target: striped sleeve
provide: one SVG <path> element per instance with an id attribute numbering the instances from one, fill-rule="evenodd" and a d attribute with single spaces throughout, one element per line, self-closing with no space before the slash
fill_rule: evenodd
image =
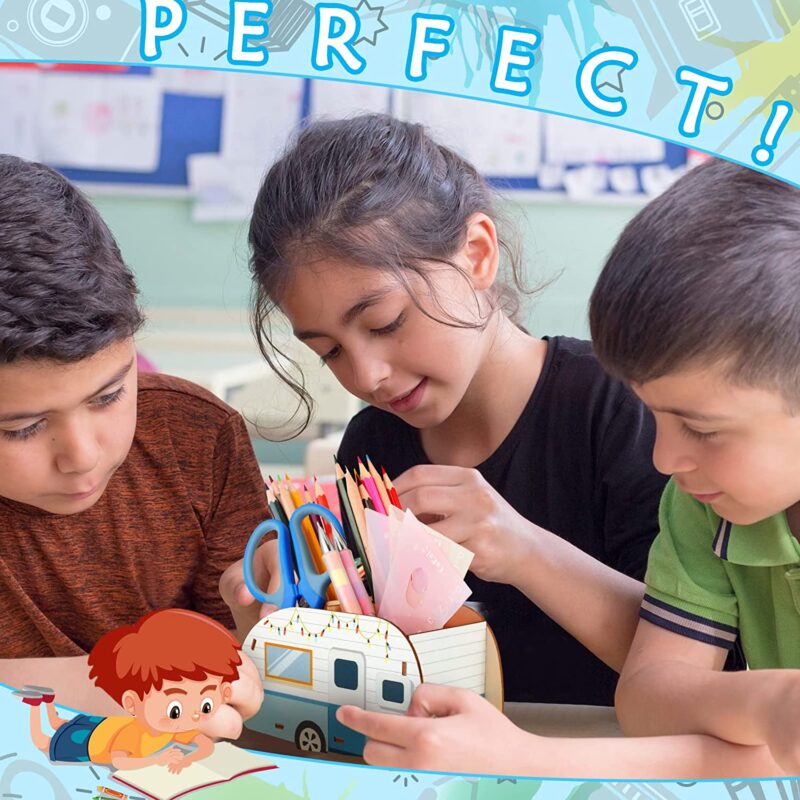
<path id="1" fill-rule="evenodd" d="M 738 636 L 738 605 L 720 551 L 726 549 L 730 526 L 719 518 L 708 508 L 682 492 L 670 481 L 662 497 L 659 514 L 660 530 L 650 552 L 645 580 L 646 590 L 640 613 L 641 618 L 677 634 L 724 649 L 732 649 Z"/>

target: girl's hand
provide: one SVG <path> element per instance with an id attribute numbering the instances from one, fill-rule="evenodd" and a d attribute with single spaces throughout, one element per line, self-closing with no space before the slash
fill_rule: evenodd
<path id="1" fill-rule="evenodd" d="M 276 606 L 257 602 L 246 586 L 243 570 L 243 560 L 241 559 L 228 567 L 221 576 L 219 585 L 220 595 L 229 608 L 234 619 L 238 638 L 243 641 L 252 628 L 264 617 L 276 610 Z M 275 592 L 281 584 L 277 539 L 273 539 L 260 545 L 255 552 L 253 567 L 254 576 L 258 586 L 267 593 Z"/>
<path id="2" fill-rule="evenodd" d="M 487 701 L 469 690 L 423 683 L 415 690 L 406 716 L 365 711 L 353 706 L 343 706 L 336 712 L 337 719 L 343 724 L 367 736 L 364 752 L 364 761 L 373 765 L 415 770 L 421 769 L 442 772 L 464 772 L 515 775 L 529 762 L 535 737 L 520 730 Z"/>
<path id="3" fill-rule="evenodd" d="M 513 509 L 486 481 L 477 470 L 470 468 L 435 465 L 420 465 L 407 470 L 393 482 L 402 505 L 410 510 L 424 523 L 475 553 L 470 570 L 483 580 L 516 584 L 515 576 L 529 555 L 529 549 L 538 528 Z"/>

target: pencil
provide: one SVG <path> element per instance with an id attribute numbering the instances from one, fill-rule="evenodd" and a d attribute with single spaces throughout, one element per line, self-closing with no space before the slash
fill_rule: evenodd
<path id="1" fill-rule="evenodd" d="M 342 508 L 342 518 L 347 519 L 355 548 L 360 558 L 364 571 L 364 579 L 367 587 L 367 591 L 371 593 L 372 585 L 372 577 L 366 550 L 356 517 L 356 507 L 363 517 L 363 509 L 354 483 L 347 472 L 344 472 L 337 461 L 335 465 L 336 482 L 339 493 L 340 504 Z M 355 508 L 353 504 L 351 488 L 350 483 L 355 493 Z"/>
<path id="2" fill-rule="evenodd" d="M 318 539 L 310 519 L 306 517 L 301 523 L 301 527 L 316 570 L 319 574 L 324 574 L 326 569 Z M 284 476 L 283 482 L 279 485 L 281 500 L 289 518 L 303 504 L 302 499 L 298 491 L 292 487 L 288 476 Z M 335 599 L 335 593 L 332 588 L 328 587 L 327 594 L 330 600 Z"/>
<path id="3" fill-rule="evenodd" d="M 391 504 L 390 499 L 380 475 L 368 456 L 366 456 L 366 460 L 367 468 L 374 482 L 384 508 L 383 513 L 388 515 L 389 508 Z"/>
<path id="4" fill-rule="evenodd" d="M 384 482 L 392 504 L 399 509 L 402 510 L 402 506 L 399 500 L 399 496 L 390 478 L 382 466 L 381 470 Z"/>
<path id="5" fill-rule="evenodd" d="M 379 513 L 386 514 L 386 512 L 374 481 L 372 477 L 364 465 L 360 458 L 358 459 L 359 477 L 361 482 L 365 487 L 373 504 L 375 510 Z"/>
<path id="6" fill-rule="evenodd" d="M 323 558 L 337 598 L 344 612 L 357 614 L 361 612 L 361 607 L 342 561 L 340 552 L 332 548 L 321 534 L 319 542 L 322 550 Z"/>
<path id="7" fill-rule="evenodd" d="M 359 487 L 360 494 L 363 505 L 364 508 L 369 509 L 375 511 L 375 507 L 373 502 L 371 498 L 364 485 L 362 483 Z"/>
<path id="8" fill-rule="evenodd" d="M 288 520 L 282 506 L 279 501 L 278 501 L 272 488 L 268 488 L 267 491 L 268 506 L 273 518 L 274 519 L 288 525 Z"/>
<path id="9" fill-rule="evenodd" d="M 349 472 L 345 472 L 344 475 L 347 493 L 350 503 L 358 528 L 359 533 L 365 544 L 368 543 L 368 534 L 365 516 L 357 481 L 350 476 Z"/>
<path id="10" fill-rule="evenodd" d="M 96 789 L 99 793 L 107 795 L 110 798 L 119 798 L 122 800 L 127 800 L 128 795 L 118 791 L 102 786 L 98 785 Z"/>

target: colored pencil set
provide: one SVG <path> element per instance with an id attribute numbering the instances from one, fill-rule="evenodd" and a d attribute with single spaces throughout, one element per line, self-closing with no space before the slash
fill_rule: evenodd
<path id="1" fill-rule="evenodd" d="M 368 536 L 364 509 L 369 508 L 388 515 L 390 506 L 401 508 L 398 495 L 385 471 L 378 472 L 368 456 L 365 463 L 360 459 L 352 475 L 336 462 L 335 471 L 342 526 L 360 561 L 361 571 L 357 568 L 352 551 L 341 535 L 319 516 L 308 516 L 302 523 L 303 532 L 317 572 L 330 574 L 331 582 L 328 592 L 329 607 L 333 600 L 347 613 L 376 615 L 372 599 L 372 578 L 366 547 Z M 296 508 L 308 503 L 316 503 L 330 509 L 328 501 L 318 479 L 314 478 L 311 488 L 304 484 L 302 493 L 287 476 L 277 481 L 270 476 L 266 485 L 270 512 L 274 518 L 286 524 Z"/>

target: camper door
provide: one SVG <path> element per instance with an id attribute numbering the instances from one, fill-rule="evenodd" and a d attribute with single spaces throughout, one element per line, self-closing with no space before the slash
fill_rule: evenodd
<path id="1" fill-rule="evenodd" d="M 337 648 L 332 648 L 329 652 L 329 702 L 337 706 L 346 705 L 354 705 L 365 709 L 365 702 L 366 664 L 364 655 L 360 652 Z"/>

